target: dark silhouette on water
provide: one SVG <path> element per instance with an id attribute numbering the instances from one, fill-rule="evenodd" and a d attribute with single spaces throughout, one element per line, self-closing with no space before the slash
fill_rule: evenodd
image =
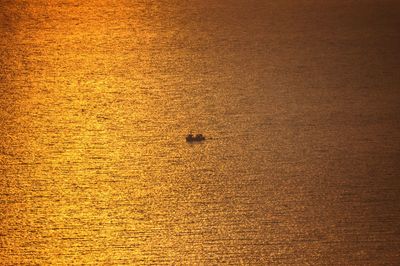
<path id="1" fill-rule="evenodd" d="M 195 136 L 191 133 L 186 136 L 186 141 L 189 142 L 197 142 L 204 141 L 205 139 L 205 137 L 201 134 L 196 134 Z"/>

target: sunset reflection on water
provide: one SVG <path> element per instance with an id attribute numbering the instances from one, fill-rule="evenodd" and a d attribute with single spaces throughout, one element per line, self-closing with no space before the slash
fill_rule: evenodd
<path id="1" fill-rule="evenodd" d="M 44 1 L 2 1 L 1 3 L 0 108 L 0 265 L 30 264 L 94 265 L 103 264 L 230 264 L 234 265 L 295 264 L 395 264 L 399 259 L 399 173 L 398 158 L 399 143 L 398 41 L 399 5 L 393 1 L 386 1 L 382 4 L 369 0 L 362 6 L 356 1 L 208 1 Z M 189 132 L 206 134 L 206 142 L 186 143 L 185 136 Z"/>

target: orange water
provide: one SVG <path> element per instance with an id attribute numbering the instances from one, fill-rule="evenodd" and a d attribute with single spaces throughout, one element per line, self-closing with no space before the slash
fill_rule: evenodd
<path id="1" fill-rule="evenodd" d="M 400 261 L 400 169 L 399 66 L 400 22 L 398 1 L 287 1 L 246 1 L 232 0 L 210 1 L 122 1 L 2 0 L 0 16 L 0 265 L 33 264 L 93 265 L 128 264 L 230 264 L 234 265 L 303 264 L 354 265 L 395 264 Z M 185 135 L 190 132 L 204 134 L 208 140 L 202 143 L 186 143 Z"/>

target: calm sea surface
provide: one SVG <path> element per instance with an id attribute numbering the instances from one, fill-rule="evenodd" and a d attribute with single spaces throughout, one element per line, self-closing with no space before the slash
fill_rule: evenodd
<path id="1" fill-rule="evenodd" d="M 331 265 L 395 265 L 400 263 L 400 7 L 399 1 L 275 0 L 227 0 L 155 1 L 135 0 L 105 1 L 39 0 L 0 0 L 0 265 L 36 264 L 87 265 L 161 264 L 214 265 L 326 264 Z M 185 143 L 185 135 L 190 132 L 206 134 L 207 141 L 195 144 Z"/>

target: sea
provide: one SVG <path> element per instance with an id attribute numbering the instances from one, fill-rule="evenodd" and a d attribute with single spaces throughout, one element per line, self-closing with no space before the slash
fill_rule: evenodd
<path id="1" fill-rule="evenodd" d="M 400 265 L 400 1 L 391 0 L 101 0 L 0 0 L 0 265 Z M 185 138 L 189 133 L 205 135 L 206 141 L 187 143 Z"/>

